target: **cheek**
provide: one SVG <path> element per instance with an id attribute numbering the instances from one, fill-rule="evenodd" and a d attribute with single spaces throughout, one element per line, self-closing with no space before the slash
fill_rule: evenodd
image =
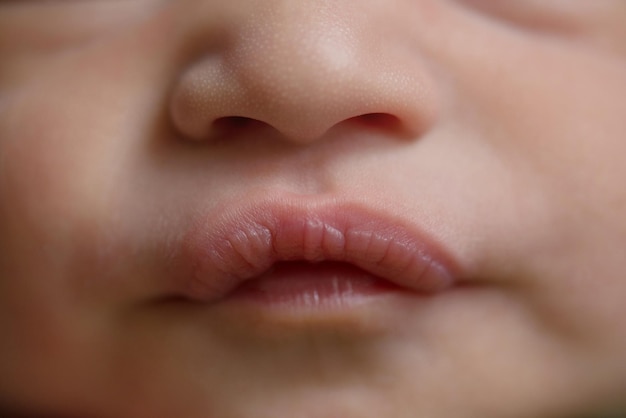
<path id="1" fill-rule="evenodd" d="M 626 330 L 618 319 L 625 314 L 624 299 L 626 284 L 622 273 L 626 264 L 623 249 L 626 244 L 626 189 L 624 181 L 626 174 L 623 156 L 626 152 L 624 106 L 623 98 L 626 94 L 626 66 L 619 59 L 597 60 L 592 52 L 579 54 L 553 51 L 548 47 L 526 58 L 542 65 L 524 65 L 516 70 L 526 73 L 519 83 L 509 83 L 509 90 L 499 98 L 491 97 L 499 108 L 490 113 L 500 116 L 497 122 L 491 122 L 501 133 L 500 140 L 491 140 L 506 158 L 542 179 L 540 185 L 553 210 L 555 221 L 550 230 L 560 241 L 554 254 L 561 254 L 560 259 L 541 255 L 532 261 L 541 271 L 552 273 L 541 277 L 541 290 L 530 296 L 544 316 L 558 323 L 561 327 L 584 335 L 596 344 L 611 348 L 617 360 L 626 346 Z"/>
<path id="2" fill-rule="evenodd" d="M 1 184 L 3 219 L 15 227 L 19 225 L 33 229 L 40 228 L 40 233 L 52 236 L 64 236 L 72 219 L 94 212 L 98 205 L 89 203 L 97 198 L 96 190 L 102 190 L 94 169 L 100 156 L 87 151 L 78 126 L 72 126 L 71 122 L 56 105 L 26 95 L 22 100 L 18 101 L 0 123 L 0 152 L 3 156 L 1 171 Z"/>
<path id="3" fill-rule="evenodd" d="M 622 157 L 626 151 L 626 124 L 624 98 L 626 94 L 626 65 L 622 58 L 578 43 L 573 40 L 552 40 L 541 37 L 533 38 L 503 33 L 489 41 L 485 38 L 469 39 L 468 50 L 480 55 L 468 55 L 463 62 L 457 62 L 454 68 L 462 68 L 455 76 L 460 93 L 457 120 L 464 120 L 472 125 L 482 144 L 488 146 L 521 176 L 534 176 L 539 180 L 546 195 L 568 213 L 589 216 L 589 211 L 603 218 L 609 216 L 620 225 L 626 225 L 621 216 L 626 191 L 622 179 L 626 178 L 626 170 Z M 475 45 L 481 41 L 490 47 L 490 51 Z"/>
<path id="4" fill-rule="evenodd" d="M 99 230 L 105 227 L 110 204 L 111 170 L 105 169 L 111 157 L 100 141 L 91 140 L 99 128 L 98 121 L 88 118 L 81 106 L 64 104 L 62 94 L 54 89 L 58 84 L 42 78 L 42 82 L 15 95 L 6 98 L 8 105 L 0 117 L 0 222 L 2 257 L 0 288 L 0 299 L 8 298 L 29 300 L 37 307 L 43 308 L 55 305 L 59 308 L 69 305 L 81 287 L 85 276 L 77 271 L 94 261 L 88 258 L 79 263 L 75 262 L 97 244 Z"/>
<path id="5" fill-rule="evenodd" d="M 133 216 L 137 209 L 153 206 L 139 197 L 145 194 L 146 174 L 140 162 L 146 160 L 146 121 L 156 119 L 153 112 L 160 102 L 154 96 L 155 89 L 146 90 L 138 70 L 131 71 L 125 59 L 113 60 L 108 52 L 122 51 L 118 44 L 104 51 L 96 47 L 80 54 L 67 54 L 39 63 L 44 69 L 36 79 L 15 86 L 3 96 L 3 106 L 0 110 L 0 238 L 0 260 L 0 308 L 4 298 L 40 301 L 42 307 L 63 311 L 68 309 L 83 310 L 100 295 L 101 300 L 112 296 L 94 289 L 132 262 L 120 263 L 123 254 L 132 254 L 134 242 L 126 237 L 141 229 L 142 215 Z M 95 310 L 104 305 L 100 299 Z"/>
<path id="6" fill-rule="evenodd" d="M 626 312 L 623 296 L 626 292 L 624 248 L 626 244 L 626 167 L 622 161 L 626 150 L 626 124 L 624 98 L 626 94 L 626 66 L 622 58 L 566 40 L 558 41 L 501 32 L 497 34 L 469 30 L 463 55 L 449 56 L 455 87 L 455 119 L 480 145 L 490 149 L 512 179 L 511 185 L 531 185 L 527 189 L 510 187 L 515 216 L 504 217 L 501 203 L 489 221 L 489 226 L 480 232 L 488 243 L 489 257 L 484 265 L 499 273 L 507 270 L 520 286 L 520 296 L 554 330 L 576 336 L 578 342 L 583 340 L 607 348 L 607 364 L 620 364 L 626 344 L 626 329 L 620 320 Z M 503 231 L 512 232 L 520 225 L 528 225 L 510 240 L 503 239 Z M 487 193 L 493 196 L 509 197 L 503 189 Z M 489 264 L 494 260 L 506 260 L 506 265 Z M 486 190 L 485 183 L 475 183 L 479 190 Z M 529 189 L 538 196 L 534 205 Z M 539 222 L 544 216 L 548 222 Z"/>
<path id="7" fill-rule="evenodd" d="M 119 80 L 96 79 L 88 67 L 100 65 L 93 60 L 68 61 L 44 63 L 50 70 L 6 98 L 5 112 L 0 116 L 0 192 L 5 203 L 0 203 L 9 217 L 13 216 L 41 229 L 41 233 L 59 237 L 67 236 L 76 225 L 93 223 L 106 219 L 116 202 L 115 197 L 126 182 L 120 177 L 130 164 L 126 162 L 131 158 L 129 137 L 134 133 L 123 118 L 128 118 L 119 99 L 125 95 L 110 86 L 124 84 Z M 126 90 L 125 94 L 132 96 L 132 92 Z"/>
<path id="8" fill-rule="evenodd" d="M 32 89 L 25 89 L 18 95 L 6 97 L 6 106 L 0 116 L 0 332 L 4 337 L 0 349 L 0 393 L 26 394 L 39 399 L 67 399 L 77 387 L 62 389 L 53 381 L 87 382 L 83 371 L 93 369 L 93 339 L 102 329 L 93 313 L 87 314 L 89 302 L 81 297 L 85 292 L 85 279 L 91 277 L 97 269 L 97 252 L 93 250 L 100 245 L 100 232 L 108 225 L 107 217 L 110 209 L 111 171 L 106 169 L 111 156 L 98 141 L 91 141 L 99 128 L 98 121 L 88 118 L 84 108 L 63 105 L 62 94 L 54 88 L 57 84 L 43 82 Z"/>

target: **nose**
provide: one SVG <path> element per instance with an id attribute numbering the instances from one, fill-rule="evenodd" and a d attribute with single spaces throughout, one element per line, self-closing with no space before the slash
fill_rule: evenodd
<path id="1" fill-rule="evenodd" d="M 250 126 L 250 122 L 266 124 L 278 131 L 288 141 L 307 143 L 323 137 L 332 127 L 361 121 L 397 135 L 416 137 L 424 133 L 436 118 L 436 98 L 421 55 L 411 50 L 411 43 L 402 37 L 402 29 L 394 26 L 399 17 L 385 10 L 386 1 L 380 0 L 343 1 L 233 0 L 226 2 L 185 1 L 185 5 L 198 4 L 198 9 L 187 9 L 197 15 L 203 13 L 211 17 L 194 19 L 196 33 L 205 33 L 205 51 L 183 67 L 175 84 L 170 104 L 171 117 L 175 126 L 185 137 L 197 140 L 211 140 L 226 126 Z M 220 26 L 207 31 L 202 25 Z M 212 3 L 206 10 L 199 6 L 203 3 Z"/>

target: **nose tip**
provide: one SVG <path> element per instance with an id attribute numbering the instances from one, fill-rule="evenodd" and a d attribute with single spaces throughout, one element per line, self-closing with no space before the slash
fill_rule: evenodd
<path id="1" fill-rule="evenodd" d="M 198 140 L 208 140 L 225 126 L 249 125 L 253 122 L 271 126 L 289 141 L 310 142 L 321 137 L 334 126 L 356 120 L 372 123 L 411 135 L 417 135 L 429 125 L 435 113 L 434 99 L 425 72 L 417 68 L 420 64 L 400 54 L 396 55 L 364 27 L 327 10 L 312 12 L 306 8 L 291 6 L 231 26 L 231 38 L 221 47 L 188 66 L 178 80 L 171 102 L 171 114 L 175 125 L 185 136 Z"/>

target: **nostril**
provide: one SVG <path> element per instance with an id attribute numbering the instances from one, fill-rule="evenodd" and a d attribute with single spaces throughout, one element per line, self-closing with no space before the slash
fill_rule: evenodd
<path id="1" fill-rule="evenodd" d="M 240 116 L 230 116 L 226 117 L 222 117 L 217 119 L 213 122 L 213 128 L 217 130 L 224 130 L 243 129 L 251 126 L 256 123 L 263 123 L 259 121 L 251 118 Z"/>
<path id="2" fill-rule="evenodd" d="M 348 121 L 361 125 L 363 128 L 383 131 L 388 132 L 392 132 L 400 134 L 408 134 L 409 132 L 408 128 L 403 124 L 400 118 L 388 113 L 367 113 L 352 118 Z"/>
<path id="3" fill-rule="evenodd" d="M 234 137 L 269 129 L 276 130 L 273 126 L 257 119 L 241 116 L 228 116 L 215 119 L 211 126 L 211 136 L 215 138 Z M 351 124 L 359 129 L 368 130 L 374 130 L 389 133 L 395 133 L 396 135 L 405 136 L 409 135 L 409 131 L 403 123 L 401 119 L 389 113 L 367 113 L 344 120 L 344 123 Z"/>
<path id="4" fill-rule="evenodd" d="M 381 126 L 383 127 L 399 125 L 400 121 L 397 117 L 387 113 L 368 113 L 356 117 L 359 121 L 365 124 L 376 126 Z"/>
<path id="5" fill-rule="evenodd" d="M 213 122 L 211 128 L 212 133 L 216 136 L 237 135 L 246 132 L 259 129 L 263 129 L 269 127 L 266 123 L 256 119 L 240 116 L 230 116 L 226 117 L 220 117 Z"/>

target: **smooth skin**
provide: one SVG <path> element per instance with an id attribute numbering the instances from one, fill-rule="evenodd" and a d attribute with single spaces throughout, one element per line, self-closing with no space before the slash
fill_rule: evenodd
<path id="1" fill-rule="evenodd" d="M 0 400 L 11 408 L 45 416 L 116 418 L 261 418 L 292 417 L 315 418 L 565 418 L 623 408 L 626 397 L 626 116 L 626 3 L 622 0 L 330 0 L 292 1 L 270 0 L 12 0 L 0 2 L 0 386 Z M 256 326 L 216 309 L 166 302 L 172 294 L 169 257 L 193 218 L 226 203 L 268 194 L 347 200 L 411 220 L 447 249 L 460 265 L 460 286 L 416 305 L 377 304 L 370 314 L 325 323 Z"/>

